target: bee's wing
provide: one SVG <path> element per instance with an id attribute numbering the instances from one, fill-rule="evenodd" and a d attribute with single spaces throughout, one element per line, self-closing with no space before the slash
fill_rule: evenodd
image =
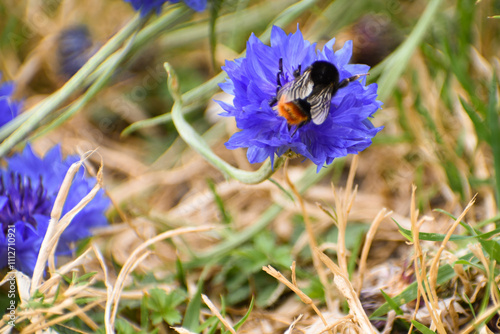
<path id="1" fill-rule="evenodd" d="M 313 89 L 314 84 L 310 78 L 310 70 L 306 70 L 302 75 L 284 85 L 280 90 L 278 94 L 278 100 L 281 96 L 285 95 L 286 101 L 291 101 L 301 99 L 306 99 L 311 93 Z"/>
<path id="2" fill-rule="evenodd" d="M 314 124 L 319 125 L 323 123 L 328 115 L 330 109 L 333 90 L 328 86 L 323 89 L 317 93 L 310 95 L 307 100 L 311 106 L 311 118 Z"/>

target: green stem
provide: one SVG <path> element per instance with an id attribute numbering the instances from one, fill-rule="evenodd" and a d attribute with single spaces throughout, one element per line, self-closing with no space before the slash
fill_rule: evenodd
<path id="1" fill-rule="evenodd" d="M 16 130 L 0 144 L 0 157 L 7 153 L 18 143 L 27 136 L 29 132 L 36 128 L 45 117 L 56 109 L 76 91 L 82 87 L 86 78 L 127 39 L 145 22 L 146 18 L 141 18 L 138 13 L 133 19 L 112 38 L 69 80 L 57 91 L 44 100 L 39 104 L 27 111 L 29 118 Z"/>
<path id="2" fill-rule="evenodd" d="M 130 48 L 130 53 L 133 53 L 158 36 L 184 19 L 188 14 L 193 13 L 185 6 L 179 6 L 175 5 L 171 7 L 170 6 L 168 11 L 150 23 L 137 33 Z M 85 86 L 89 85 L 93 82 L 105 71 L 116 62 L 116 58 L 120 56 L 119 53 L 115 53 L 103 62 L 85 81 Z"/>
<path id="3" fill-rule="evenodd" d="M 497 78 L 494 74 L 489 91 L 489 100 L 487 112 L 487 117 L 489 128 L 491 134 L 490 139 L 490 143 L 493 155 L 494 162 L 495 178 L 496 194 L 497 210 L 500 210 L 500 132 L 499 115 L 497 95 Z"/>
<path id="4" fill-rule="evenodd" d="M 284 162 L 284 158 L 277 158 L 273 167 L 269 159 L 264 163 L 259 170 L 253 172 L 241 170 L 232 166 L 216 155 L 202 137 L 189 125 L 184 118 L 182 110 L 182 97 L 180 94 L 177 77 L 173 69 L 168 63 L 165 63 L 165 68 L 169 75 L 168 80 L 168 85 L 171 93 L 174 98 L 175 102 L 172 109 L 172 118 L 174 123 L 181 138 L 210 163 L 218 169 L 232 178 L 236 179 L 243 183 L 254 184 L 262 182 L 268 179 Z"/>
<path id="5" fill-rule="evenodd" d="M 7 137 L 17 129 L 31 116 L 34 111 L 32 107 L 29 112 L 27 111 L 24 112 L 20 114 L 0 128 L 0 140 L 4 139 Z"/>
<path id="6" fill-rule="evenodd" d="M 125 46 L 108 59 L 113 59 L 113 61 L 109 63 L 105 70 L 89 88 L 85 93 L 71 104 L 62 114 L 49 124 L 29 138 L 32 140 L 42 136 L 61 125 L 85 106 L 108 82 L 110 78 L 114 73 L 116 69 L 124 58 L 128 55 L 136 35 L 133 35 L 129 40 Z"/>
<path id="7" fill-rule="evenodd" d="M 169 10 L 146 26 L 138 33 L 132 44 L 130 52 L 134 52 L 152 39 L 156 37 L 167 29 L 173 26 L 179 21 L 184 19 L 187 13 L 191 13 L 193 11 L 188 10 L 186 6 L 172 5 L 174 6 L 169 6 Z M 4 139 L 14 132 L 17 129 L 30 117 L 35 113 L 40 104 L 28 110 L 23 112 L 11 121 L 0 128 L 0 139 Z M 85 87 L 92 85 L 94 81 L 101 77 L 104 72 L 115 64 L 121 57 L 120 52 L 116 52 L 103 62 L 99 64 L 96 70 L 86 78 L 82 86 Z M 132 22 L 128 24 L 134 24 Z"/>

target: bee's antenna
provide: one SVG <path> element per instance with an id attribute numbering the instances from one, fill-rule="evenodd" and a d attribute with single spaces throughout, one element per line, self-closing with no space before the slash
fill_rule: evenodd
<path id="1" fill-rule="evenodd" d="M 280 76 L 281 75 L 283 74 L 283 60 L 281 57 L 279 60 L 279 69 L 278 69 L 276 81 L 277 81 L 276 96 L 272 98 L 269 104 L 270 106 L 274 105 L 278 101 L 277 97 L 279 92 L 282 87 Z"/>
<path id="2" fill-rule="evenodd" d="M 283 60 L 281 57 L 279 60 L 279 69 L 277 75 L 277 86 L 276 95 L 278 95 L 278 93 L 282 86 L 281 82 L 280 75 L 283 75 Z"/>
<path id="3" fill-rule="evenodd" d="M 368 73 L 363 73 L 365 74 L 360 74 L 352 76 L 341 81 L 339 84 L 338 88 L 342 88 L 347 86 L 350 82 L 358 80 L 361 76 L 367 76 L 370 74 Z"/>

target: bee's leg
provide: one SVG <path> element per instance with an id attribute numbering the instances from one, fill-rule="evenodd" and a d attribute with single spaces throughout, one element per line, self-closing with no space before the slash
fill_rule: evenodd
<path id="1" fill-rule="evenodd" d="M 277 98 L 279 91 L 282 87 L 280 76 L 281 75 L 283 74 L 283 61 L 281 57 L 279 60 L 279 68 L 276 81 L 277 81 L 276 96 L 270 101 L 269 105 L 271 106 L 277 103 Z"/>
<path id="2" fill-rule="evenodd" d="M 298 124 L 291 135 L 291 137 L 293 137 L 297 131 L 298 129 L 307 124 L 310 120 L 310 118 L 306 119 L 308 120 L 301 122 L 303 123 Z"/>
<path id="3" fill-rule="evenodd" d="M 296 78 L 300 76 L 301 74 L 301 64 L 299 64 L 297 69 L 293 72 L 294 77 Z"/>
<path id="4" fill-rule="evenodd" d="M 345 79 L 340 82 L 338 88 L 342 88 L 347 86 L 349 83 L 358 79 L 362 76 L 366 76 L 370 74 L 368 73 L 364 73 L 366 74 L 361 74 L 355 75 Z"/>
<path id="5" fill-rule="evenodd" d="M 283 74 L 283 60 L 281 57 L 279 60 L 279 69 L 277 75 L 277 88 L 276 93 L 278 96 L 278 93 L 282 86 L 280 76 L 284 75 Z"/>

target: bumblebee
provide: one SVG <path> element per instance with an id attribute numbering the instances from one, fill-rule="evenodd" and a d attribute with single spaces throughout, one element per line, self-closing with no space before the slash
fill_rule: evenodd
<path id="1" fill-rule="evenodd" d="M 277 87 L 276 96 L 270 101 L 270 107 L 275 105 L 278 115 L 286 119 L 289 126 L 297 126 L 292 135 L 293 136 L 298 129 L 311 121 L 318 126 L 326 120 L 330 110 L 331 100 L 339 89 L 347 86 L 349 83 L 358 79 L 365 74 L 354 75 L 339 82 L 339 73 L 335 65 L 326 61 L 315 61 L 301 73 L 301 65 L 294 72 L 294 79 L 284 85 L 281 84 L 281 77 L 283 77 L 283 65 L 281 57 L 279 63 L 279 70 L 277 74 Z"/>

